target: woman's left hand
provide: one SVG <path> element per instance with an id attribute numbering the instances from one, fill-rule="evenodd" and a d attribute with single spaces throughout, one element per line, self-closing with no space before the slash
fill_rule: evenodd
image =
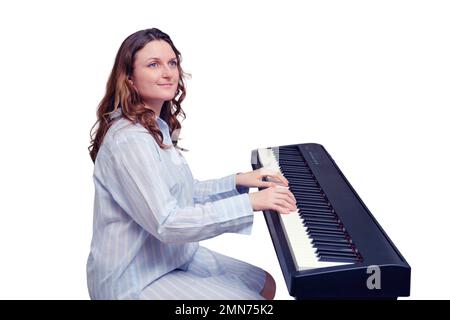
<path id="1" fill-rule="evenodd" d="M 240 173 L 236 175 L 236 185 L 240 186 L 249 187 L 274 187 L 278 185 L 288 186 L 289 184 L 288 180 L 283 176 L 280 172 L 265 168 L 261 168 L 256 170 L 244 173 Z M 263 181 L 262 178 L 266 178 L 270 181 Z"/>

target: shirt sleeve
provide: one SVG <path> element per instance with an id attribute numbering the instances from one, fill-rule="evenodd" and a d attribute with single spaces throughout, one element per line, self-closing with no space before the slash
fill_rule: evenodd
<path id="1" fill-rule="evenodd" d="M 226 232 L 249 234 L 253 223 L 253 212 L 248 194 L 240 194 L 227 198 L 186 207 L 179 207 L 176 198 L 172 196 L 162 174 L 163 167 L 159 158 L 159 147 L 149 135 L 127 135 L 116 142 L 110 158 L 108 177 L 110 184 L 108 188 L 114 198 L 136 223 L 161 241 L 168 243 L 180 243 L 201 241 Z"/>
<path id="2" fill-rule="evenodd" d="M 236 174 L 232 174 L 218 179 L 213 179 L 201 181 L 194 179 L 194 201 L 197 203 L 203 203 L 209 201 L 213 201 L 230 197 L 249 192 L 249 188 L 241 186 L 236 186 Z"/>

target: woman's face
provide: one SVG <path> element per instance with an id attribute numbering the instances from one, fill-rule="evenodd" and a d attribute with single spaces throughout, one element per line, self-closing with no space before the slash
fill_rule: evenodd
<path id="1" fill-rule="evenodd" d="M 178 63 L 175 53 L 167 42 L 160 40 L 151 41 L 135 54 L 134 69 L 133 74 L 129 79 L 135 87 L 142 98 L 147 105 L 156 109 L 161 108 L 164 102 L 174 98 L 178 85 L 179 78 Z"/>

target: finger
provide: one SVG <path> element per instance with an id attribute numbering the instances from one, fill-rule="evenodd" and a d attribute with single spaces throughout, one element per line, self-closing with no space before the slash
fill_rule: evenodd
<path id="1" fill-rule="evenodd" d="M 257 183 L 256 187 L 261 187 L 265 188 L 276 187 L 276 184 L 274 182 L 266 181 L 261 181 Z"/>
<path id="2" fill-rule="evenodd" d="M 257 173 L 257 177 L 258 179 L 262 179 L 268 175 L 268 173 L 270 170 L 264 167 L 261 168 L 255 171 Z"/>
<path id="3" fill-rule="evenodd" d="M 278 194 L 279 196 L 280 197 L 290 203 L 292 206 L 296 206 L 297 203 L 296 202 L 295 198 L 293 198 L 287 194 Z"/>
<path id="4" fill-rule="evenodd" d="M 291 204 L 287 201 L 283 199 L 277 199 L 273 202 L 277 205 L 280 206 L 285 209 L 290 211 L 294 211 L 298 208 L 296 206 Z"/>
<path id="5" fill-rule="evenodd" d="M 283 183 L 283 184 L 287 183 L 287 179 L 282 175 L 280 171 L 275 170 L 266 168 L 262 168 L 260 172 L 259 172 L 262 177 L 267 177 Z"/>
<path id="6" fill-rule="evenodd" d="M 289 189 L 289 187 L 279 186 L 277 186 L 275 190 L 276 192 L 286 194 L 292 199 L 296 202 L 296 198 L 295 197 Z"/>
<path id="7" fill-rule="evenodd" d="M 280 214 L 289 214 L 290 212 L 290 211 L 280 206 L 275 206 L 274 209 L 276 211 Z"/>
<path id="8" fill-rule="evenodd" d="M 272 175 L 267 175 L 267 180 L 275 182 L 283 186 L 288 186 L 289 184 L 286 178 L 284 178 L 280 173 L 276 173 Z"/>
<path id="9" fill-rule="evenodd" d="M 283 189 L 285 190 L 280 190 L 279 194 L 282 194 L 288 197 L 295 203 L 296 203 L 296 199 L 294 195 L 292 193 L 288 188 Z"/>
<path id="10" fill-rule="evenodd" d="M 292 192 L 289 190 L 290 191 L 286 194 L 292 199 L 293 199 L 294 203 L 295 202 L 296 204 L 297 200 Z"/>
<path id="11" fill-rule="evenodd" d="M 287 186 L 289 185 L 289 183 L 287 179 L 280 173 L 277 174 L 278 179 L 282 182 Z"/>

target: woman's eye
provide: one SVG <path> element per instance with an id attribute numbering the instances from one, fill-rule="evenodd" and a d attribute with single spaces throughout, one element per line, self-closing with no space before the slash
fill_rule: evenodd
<path id="1" fill-rule="evenodd" d="M 149 64 L 149 67 L 155 66 L 158 64 L 156 63 L 153 63 Z"/>
<path id="2" fill-rule="evenodd" d="M 175 61 L 171 61 L 172 65 L 175 66 L 177 65 L 177 61 L 173 60 Z"/>

